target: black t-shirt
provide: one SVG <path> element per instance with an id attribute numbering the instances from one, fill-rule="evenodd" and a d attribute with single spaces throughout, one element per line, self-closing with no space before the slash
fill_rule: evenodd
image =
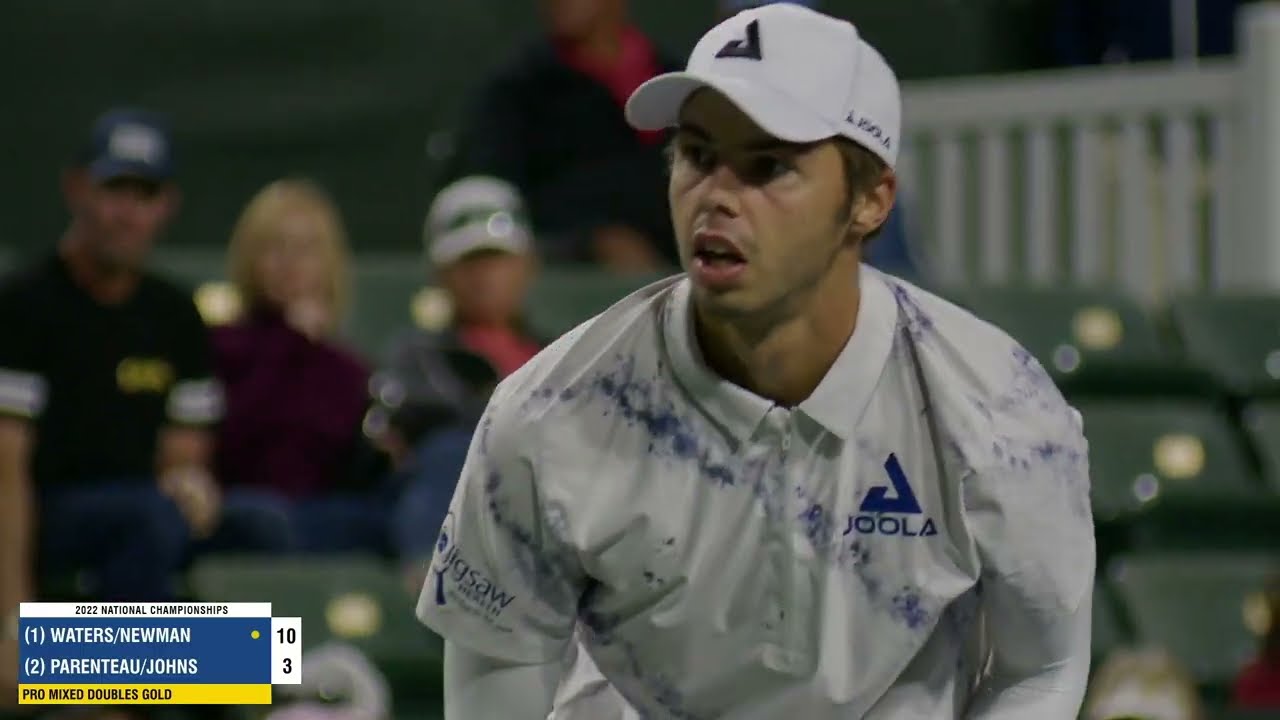
<path id="1" fill-rule="evenodd" d="M 57 255 L 8 278 L 0 287 L 0 414 L 31 419 L 36 430 L 32 475 L 36 485 L 106 481 L 146 481 L 154 476 L 158 430 L 167 425 L 203 426 L 216 422 L 221 414 L 221 393 L 214 379 L 207 331 L 189 293 L 155 276 L 145 275 L 130 298 L 117 305 L 100 305 L 73 282 L 65 262 Z"/>

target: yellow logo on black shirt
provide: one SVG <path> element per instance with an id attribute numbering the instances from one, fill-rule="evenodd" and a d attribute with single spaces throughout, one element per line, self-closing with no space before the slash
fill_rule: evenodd
<path id="1" fill-rule="evenodd" d="M 173 383 L 175 374 L 172 366 L 163 358 L 126 358 L 117 365 L 116 375 L 117 385 L 121 391 L 128 394 L 139 393 L 165 393 Z"/>

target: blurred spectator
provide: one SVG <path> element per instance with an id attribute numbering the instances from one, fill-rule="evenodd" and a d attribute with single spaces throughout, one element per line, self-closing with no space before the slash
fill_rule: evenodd
<path id="1" fill-rule="evenodd" d="M 217 371 L 226 391 L 226 411 L 216 455 L 216 472 L 226 491 L 224 519 L 213 545 L 215 549 L 302 550 L 318 551 L 384 547 L 385 539 L 383 506 L 372 492 L 340 493 L 346 487 L 360 488 L 361 423 L 367 404 L 367 368 L 334 338 L 347 303 L 349 262 L 343 225 L 337 207 L 319 187 L 305 180 L 281 180 L 268 185 L 249 202 L 238 221 L 231 240 L 229 271 L 246 312 L 238 322 L 215 330 L 214 341 Z"/>
<path id="2" fill-rule="evenodd" d="M 1245 668 L 1237 678 L 1234 688 L 1234 704 L 1242 708 L 1280 710 L 1280 576 L 1272 580 L 1267 590 L 1268 626 L 1257 658 Z"/>
<path id="3" fill-rule="evenodd" d="M 1096 0 L 1059 0 L 1057 17 L 1053 32 L 1053 44 L 1058 63 L 1067 66 L 1179 59 L 1232 54 L 1234 48 L 1234 20 L 1238 0 Z"/>
<path id="4" fill-rule="evenodd" d="M 1202 720 L 1205 716 L 1195 684 L 1187 671 L 1166 651 L 1155 649 L 1123 649 L 1113 652 L 1095 672 L 1091 682 L 1082 717 L 1086 720 L 1112 720 L 1120 718 L 1140 718 L 1144 720 Z"/>
<path id="5" fill-rule="evenodd" d="M 411 564 L 429 553 L 451 499 L 473 430 L 490 392 L 500 379 L 515 371 L 538 352 L 542 345 L 522 328 L 521 316 L 527 288 L 534 274 L 533 234 L 524 218 L 523 204 L 515 186 L 493 177 L 470 177 L 458 181 L 438 194 L 428 214 L 424 237 L 428 259 L 452 306 L 452 322 L 442 331 L 414 330 L 398 340 L 380 377 L 383 398 L 392 398 L 396 407 L 384 447 L 390 445 L 397 456 L 404 489 L 393 520 L 394 541 L 399 555 Z M 415 592 L 422 583 L 411 574 L 409 585 Z"/>
<path id="6" fill-rule="evenodd" d="M 36 552 L 39 577 L 88 570 L 96 596 L 109 601 L 171 599 L 171 578 L 183 560 L 191 535 L 208 533 L 217 519 L 218 491 L 206 466 L 211 447 L 210 425 L 220 418 L 221 396 L 213 376 L 207 333 L 189 293 L 144 270 L 153 242 L 179 206 L 169 128 L 161 117 L 141 110 L 117 109 L 99 117 L 77 163 L 64 174 L 63 189 L 72 220 L 53 253 L 8 279 L 0 293 L 0 413 L 0 566 L 1 612 L 14 610 L 15 602 L 38 593 L 29 572 L 28 553 Z"/>
<path id="7" fill-rule="evenodd" d="M 451 178 L 490 174 L 514 183 L 528 202 L 539 240 L 539 251 L 549 262 L 599 262 L 618 271 L 648 272 L 677 262 L 665 191 L 665 168 L 661 134 L 637 132 L 625 121 L 622 105 L 636 87 L 659 73 L 679 68 L 680 63 L 663 56 L 646 36 L 628 20 L 626 0 L 541 0 L 547 35 L 525 50 L 486 84 L 461 128 L 465 128 Z"/>
<path id="8" fill-rule="evenodd" d="M 444 331 L 418 331 L 404 338 L 405 346 L 427 344 L 436 347 L 459 347 L 485 357 L 504 378 L 539 352 L 541 344 L 523 328 L 522 318 L 525 295 L 533 279 L 536 264 L 533 252 L 534 240 L 518 190 L 508 183 L 493 177 L 470 177 L 457 181 L 440 192 L 431 205 L 424 230 L 427 257 L 450 301 L 451 319 Z"/>

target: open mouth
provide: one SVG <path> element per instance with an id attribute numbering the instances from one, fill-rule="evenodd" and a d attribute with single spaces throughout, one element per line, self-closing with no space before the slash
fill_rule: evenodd
<path id="1" fill-rule="evenodd" d="M 726 290 L 736 286 L 741 282 L 747 263 L 746 255 L 731 241 L 726 237 L 710 233 L 701 233 L 696 236 L 693 251 L 692 275 L 697 282 L 706 287 Z"/>
<path id="2" fill-rule="evenodd" d="M 695 239 L 694 258 L 699 264 L 717 267 L 729 267 L 746 263 L 746 259 L 742 252 L 731 242 L 719 236 L 705 235 Z"/>

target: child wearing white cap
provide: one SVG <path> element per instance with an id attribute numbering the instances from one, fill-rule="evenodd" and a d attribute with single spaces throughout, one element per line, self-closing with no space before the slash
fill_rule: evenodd
<path id="1" fill-rule="evenodd" d="M 1088 669 L 1094 553 L 1087 452 L 1080 419 L 1033 358 L 1003 332 L 944 300 L 862 263 L 862 249 L 894 206 L 901 111 L 896 75 L 851 24 L 785 2 L 738 13 L 705 34 L 684 71 L 652 79 L 631 96 L 627 116 L 637 128 L 677 128 L 668 190 L 684 273 L 637 292 L 555 342 L 497 388 L 475 436 L 419 601 L 419 617 L 446 638 L 446 718 L 541 718 L 582 676 L 566 676 L 562 659 L 578 640 L 606 683 L 642 718 L 823 719 L 1073 719 L 1079 711 Z M 569 705 L 553 718 L 593 718 Z"/>

